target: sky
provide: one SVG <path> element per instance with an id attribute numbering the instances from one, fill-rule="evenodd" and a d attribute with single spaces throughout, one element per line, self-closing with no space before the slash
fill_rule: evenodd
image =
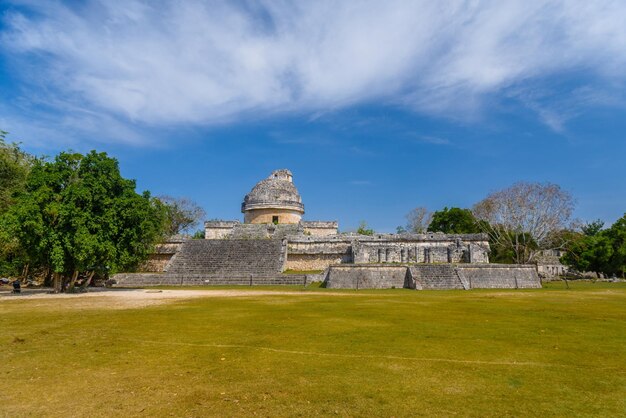
<path id="1" fill-rule="evenodd" d="M 285 0 L 175 1 L 95 0 L 76 1 L 0 1 L 0 128 L 32 154 L 53 156 L 61 151 L 104 151 L 119 160 L 123 176 L 136 179 L 139 191 L 192 199 L 205 209 L 208 219 L 242 219 L 240 204 L 253 185 L 276 169 L 290 168 L 305 205 L 305 220 L 338 220 L 341 230 L 355 229 L 362 220 L 379 232 L 394 232 L 412 208 L 470 207 L 491 193 L 520 181 L 556 183 L 576 197 L 575 217 L 585 221 L 601 219 L 610 224 L 626 213 L 626 1 L 469 0 L 465 1 L 289 1 Z"/>

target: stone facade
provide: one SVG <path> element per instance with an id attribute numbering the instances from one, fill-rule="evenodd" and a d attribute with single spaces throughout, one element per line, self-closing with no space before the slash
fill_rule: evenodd
<path id="1" fill-rule="evenodd" d="M 482 234 L 456 235 L 434 234 L 405 234 L 401 235 L 391 234 L 368 236 L 353 234 L 337 234 L 324 236 L 287 236 L 288 243 L 287 268 L 291 270 L 322 270 L 334 264 L 358 263 L 356 264 L 376 263 L 488 263 L 489 244 L 486 235 Z"/>
<path id="2" fill-rule="evenodd" d="M 138 270 L 142 272 L 162 272 L 166 270 L 173 256 L 181 250 L 183 243 L 188 237 L 182 236 L 175 236 L 170 238 L 167 242 L 157 245 L 154 250 L 143 263 L 139 266 Z"/>
<path id="3" fill-rule="evenodd" d="M 536 261 L 538 274 L 542 277 L 550 279 L 565 275 L 568 271 L 568 268 L 560 262 L 560 258 L 564 255 L 562 250 L 544 250 L 537 257 Z"/>
<path id="4" fill-rule="evenodd" d="M 354 265 L 334 266 L 330 267 L 325 277 L 326 287 L 333 288 L 372 289 L 395 288 L 406 288 L 422 290 L 444 290 L 453 289 L 466 290 L 478 288 L 541 288 L 541 283 L 537 272 L 533 265 L 458 264 L 388 265 L 375 264 L 369 265 Z"/>
<path id="5" fill-rule="evenodd" d="M 328 287 L 358 288 L 465 289 L 491 287 L 518 288 L 540 286 L 535 266 L 489 265 L 489 245 L 487 234 L 377 234 L 369 236 L 352 233 L 339 233 L 337 221 L 305 221 L 300 218 L 304 213 L 304 207 L 289 170 L 277 170 L 260 182 L 245 196 L 242 206 L 245 221 L 206 221 L 205 226 L 205 240 L 177 239 L 159 246 L 142 270 L 157 273 L 136 276 L 137 284 L 283 284 L 306 283 L 308 279 L 324 280 Z M 133 276 L 127 274 L 118 276 L 124 285 L 133 286 Z M 313 277 L 306 274 L 312 271 L 322 272 Z M 287 269 L 298 274 L 283 274 Z"/>
<path id="6" fill-rule="evenodd" d="M 334 221 L 301 221 L 300 223 L 302 227 L 304 235 L 319 236 L 329 236 L 338 234 L 338 222 Z"/>
<path id="7" fill-rule="evenodd" d="M 205 239 L 222 239 L 227 238 L 231 234 L 233 229 L 239 225 L 239 221 L 205 221 Z"/>

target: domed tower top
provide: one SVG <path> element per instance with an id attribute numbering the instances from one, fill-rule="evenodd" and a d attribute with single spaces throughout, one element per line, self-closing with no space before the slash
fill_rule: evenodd
<path id="1" fill-rule="evenodd" d="M 293 175 L 288 169 L 274 170 L 269 177 L 257 183 L 245 197 L 241 209 L 244 214 L 244 223 L 257 223 L 294 224 L 299 223 L 304 212 L 304 206 L 298 191 L 293 183 Z"/>

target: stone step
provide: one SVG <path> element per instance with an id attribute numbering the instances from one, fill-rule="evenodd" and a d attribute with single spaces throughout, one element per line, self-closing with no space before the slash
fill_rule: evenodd
<path id="1" fill-rule="evenodd" d="M 413 278 L 424 289 L 463 289 L 465 288 L 454 265 L 444 264 L 425 264 L 421 265 L 414 265 L 410 267 L 410 271 Z"/>
<path id="2" fill-rule="evenodd" d="M 284 262 L 284 246 L 282 240 L 240 240 L 230 239 L 228 240 L 190 240 L 183 243 L 180 251 L 173 260 L 167 271 L 167 276 L 188 277 L 198 275 L 206 278 L 243 277 L 274 277 L 281 274 Z"/>

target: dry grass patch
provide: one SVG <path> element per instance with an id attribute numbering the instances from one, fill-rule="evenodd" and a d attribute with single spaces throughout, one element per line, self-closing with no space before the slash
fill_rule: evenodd
<path id="1" fill-rule="evenodd" d="M 193 290 L 175 299 L 177 293 L 136 291 L 137 300 L 160 301 L 154 304 L 116 308 L 115 296 L 26 298 L 0 301 L 0 338 L 3 360 L 0 364 L 0 416 L 309 416 L 622 416 L 626 414 L 626 285 L 598 286 L 590 284 L 572 290 L 544 289 L 524 291 L 419 292 L 404 290 L 351 292 L 313 292 L 223 289 L 218 291 Z M 91 303 L 89 310 L 75 307 Z"/>

